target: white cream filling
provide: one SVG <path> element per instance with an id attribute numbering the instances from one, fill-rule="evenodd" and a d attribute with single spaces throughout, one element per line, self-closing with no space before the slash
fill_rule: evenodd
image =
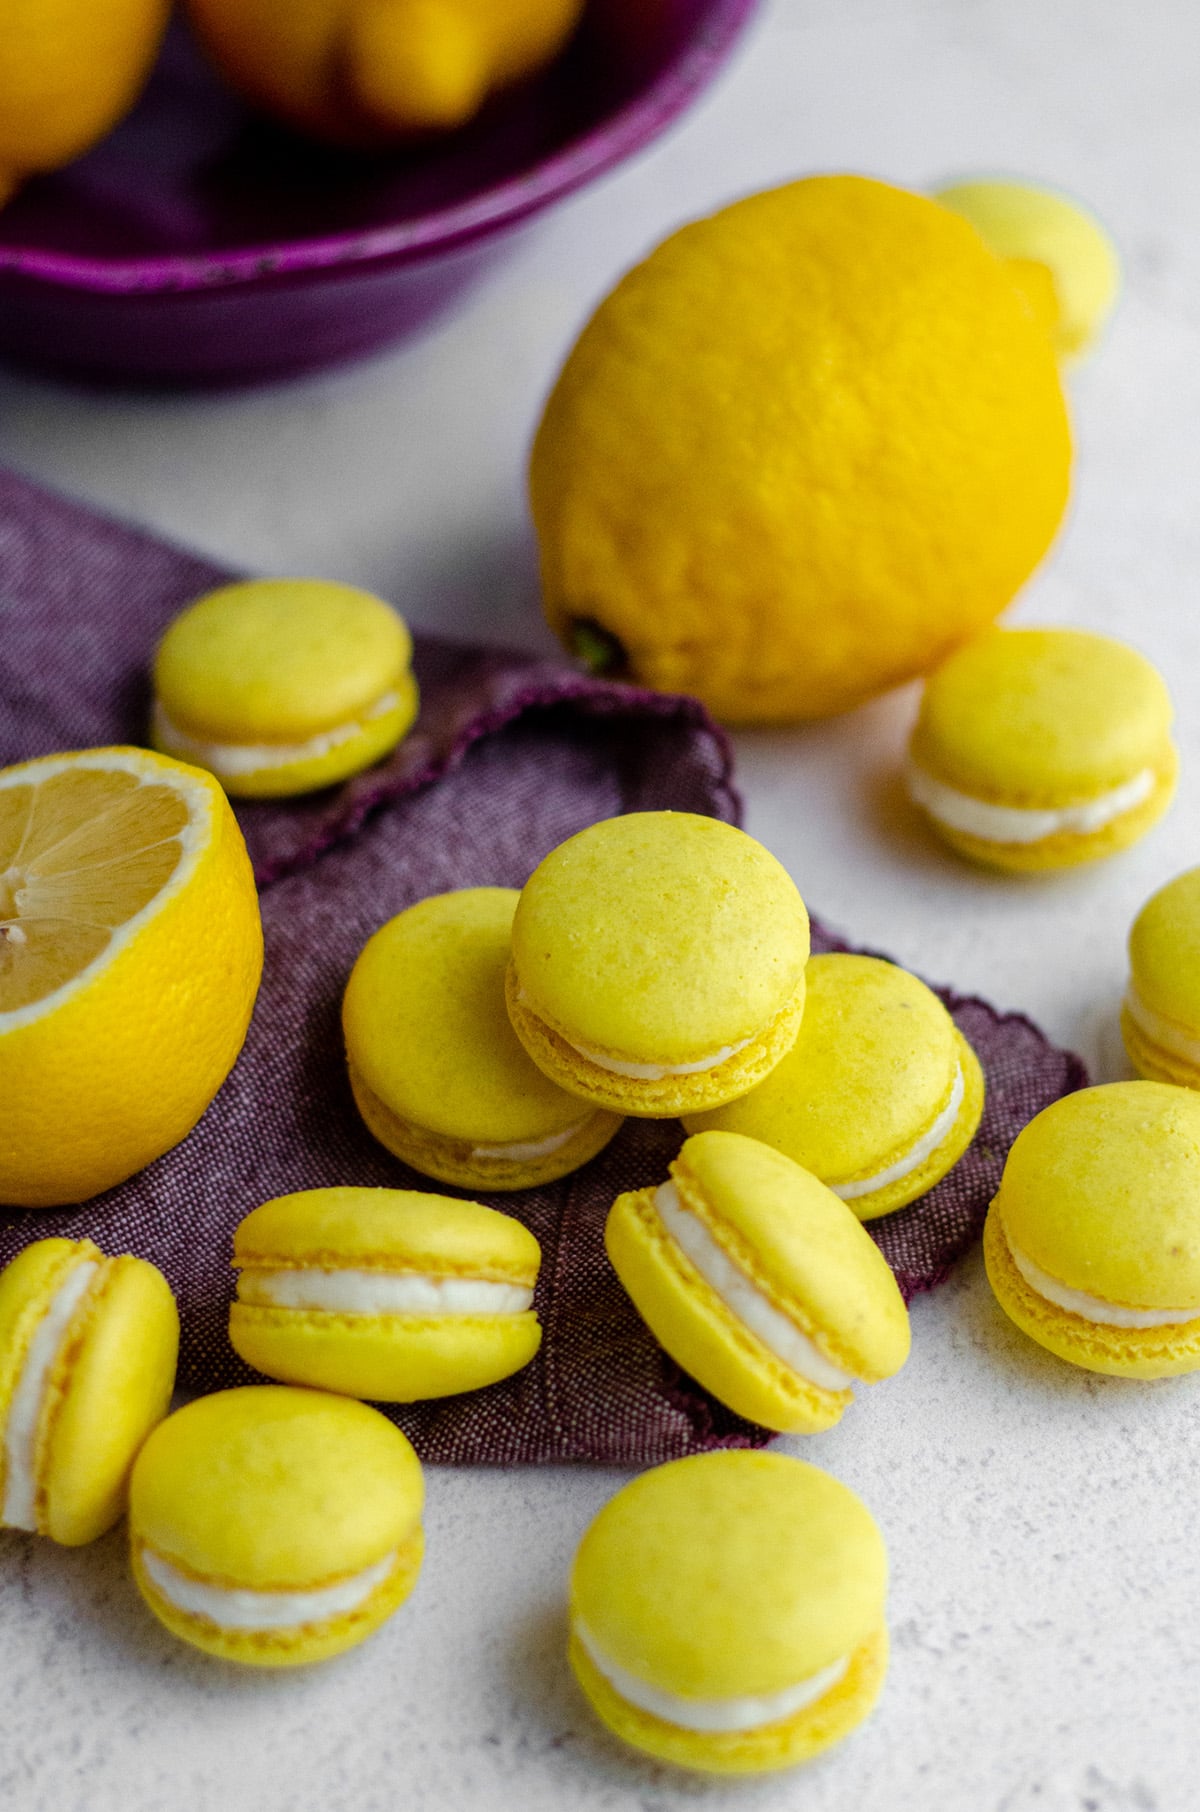
<path id="1" fill-rule="evenodd" d="M 1132 1020 L 1150 1040 L 1172 1054 L 1194 1063 L 1200 1063 L 1200 1040 L 1188 1036 L 1176 1023 L 1162 1015 L 1148 1005 L 1137 991 L 1135 983 L 1131 980 L 1126 995 L 1124 1004 Z"/>
<path id="2" fill-rule="evenodd" d="M 529 1162 L 550 1156 L 564 1148 L 588 1124 L 588 1116 L 562 1131 L 548 1136 L 540 1141 L 519 1141 L 496 1145 L 481 1145 L 471 1148 L 471 1158 L 489 1160 L 493 1159 L 520 1162 Z"/>
<path id="3" fill-rule="evenodd" d="M 1181 1325 L 1200 1317 L 1200 1306 L 1162 1310 L 1136 1309 L 1118 1305 L 1065 1286 L 1039 1268 L 1008 1239 L 1006 1234 L 1006 1242 L 1014 1263 L 1029 1286 L 1045 1300 L 1094 1324 L 1131 1329 Z"/>
<path id="4" fill-rule="evenodd" d="M 655 1190 L 654 1203 L 664 1227 L 728 1310 L 761 1342 L 803 1380 L 825 1390 L 839 1392 L 850 1388 L 855 1378 L 834 1365 L 808 1337 L 761 1295 L 755 1286 L 721 1248 L 698 1218 L 685 1207 L 673 1182 L 668 1181 Z"/>
<path id="5" fill-rule="evenodd" d="M 964 1098 L 965 1086 L 961 1065 L 957 1065 L 949 1101 L 930 1128 L 902 1158 L 872 1177 L 841 1184 L 827 1185 L 840 1199 L 850 1201 L 900 1181 L 922 1165 L 946 1139 L 953 1128 Z"/>
<path id="6" fill-rule="evenodd" d="M 660 1065 L 622 1060 L 568 1039 L 563 1040 L 578 1054 L 605 1071 L 636 1080 L 657 1081 L 676 1076 L 704 1073 L 717 1067 L 748 1046 L 753 1040 L 749 1037 L 734 1044 L 719 1048 L 717 1052 L 692 1062 L 676 1065 Z M 537 1010 L 522 987 L 518 992 L 518 1000 L 536 1015 Z"/>
<path id="7" fill-rule="evenodd" d="M 153 709 L 153 739 L 179 758 L 189 760 L 222 778 L 233 778 L 322 756 L 358 736 L 364 727 L 392 710 L 399 701 L 399 693 L 393 689 L 380 697 L 361 717 L 295 744 L 276 743 L 253 745 L 227 744 L 196 738 L 175 723 L 156 699 Z"/>
<path id="8" fill-rule="evenodd" d="M 38 1432 L 50 1378 L 76 1312 L 101 1267 L 97 1261 L 87 1259 L 73 1267 L 54 1294 L 33 1335 L 12 1396 L 5 1431 L 4 1496 L 0 1519 L 6 1527 L 37 1532 L 37 1496 L 36 1453 Z"/>
<path id="9" fill-rule="evenodd" d="M 682 1729 L 711 1733 L 737 1732 L 767 1726 L 788 1718 L 819 1700 L 845 1677 L 851 1657 L 845 1656 L 794 1685 L 773 1694 L 720 1699 L 688 1698 L 657 1688 L 635 1676 L 607 1656 L 579 1618 L 573 1618 L 573 1633 L 597 1670 L 624 1701 L 649 1714 Z"/>
<path id="10" fill-rule="evenodd" d="M 247 1267 L 238 1279 L 238 1298 L 247 1304 L 364 1315 L 388 1314 L 473 1316 L 522 1313 L 532 1305 L 534 1291 L 528 1286 L 477 1279 L 348 1269 L 328 1272 L 317 1268 L 280 1269 Z"/>
<path id="11" fill-rule="evenodd" d="M 365 1570 L 334 1585 L 307 1591 L 255 1591 L 211 1585 L 182 1573 L 147 1546 L 140 1553 L 145 1572 L 161 1596 L 174 1607 L 190 1615 L 202 1617 L 224 1630 L 255 1631 L 297 1628 L 337 1618 L 358 1609 L 387 1578 L 398 1558 L 395 1550 Z"/>
<path id="12" fill-rule="evenodd" d="M 671 1077 L 704 1073 L 714 1069 L 748 1046 L 753 1041 L 748 1038 L 731 1045 L 723 1047 L 713 1054 L 689 1063 L 674 1065 L 660 1065 L 620 1060 L 586 1046 L 567 1041 L 576 1052 L 605 1071 L 632 1079 L 650 1081 L 658 1081 Z"/>
<path id="13" fill-rule="evenodd" d="M 906 776 L 909 793 L 914 802 L 945 827 L 990 842 L 1009 844 L 1032 844 L 1063 832 L 1092 834 L 1145 801 L 1152 794 L 1157 780 L 1153 769 L 1145 768 L 1124 784 L 1085 802 L 1056 809 L 1031 809 L 996 805 L 948 787 L 911 761 Z"/>

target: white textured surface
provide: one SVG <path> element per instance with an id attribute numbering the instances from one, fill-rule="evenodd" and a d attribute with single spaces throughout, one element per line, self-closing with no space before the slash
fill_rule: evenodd
<path id="1" fill-rule="evenodd" d="M 1109 1077 L 1122 1073 L 1117 1023 L 1127 927 L 1140 903 L 1200 848 L 1200 512 L 1195 491 L 1200 417 L 1199 10 L 1182 0 L 771 0 L 726 80 L 664 145 L 555 213 L 446 327 L 358 370 L 241 398 L 96 398 L 36 380 L 0 377 L 0 457 L 251 567 L 318 572 L 382 589 L 420 622 L 541 646 L 519 474 L 538 401 L 572 332 L 614 273 L 680 218 L 736 193 L 807 169 L 853 167 L 918 185 L 988 167 L 1041 176 L 1078 190 L 1114 228 L 1127 260 L 1127 291 L 1106 343 L 1074 381 L 1080 449 L 1078 496 L 1067 535 L 1019 609 L 1021 620 L 1078 623 L 1131 638 L 1166 669 L 1182 714 L 1183 783 L 1172 815 L 1134 852 L 1098 870 L 1008 883 L 962 867 L 919 826 L 903 801 L 897 766 L 912 699 L 898 696 L 832 726 L 738 739 L 751 828 L 775 849 L 825 916 L 928 974 L 1028 1011 Z M 911 1363 L 803 1449 L 861 1492 L 882 1520 L 893 1558 L 893 1666 L 879 1711 L 854 1739 L 800 1775 L 740 1786 L 687 1780 L 620 1753 L 595 1727 L 564 1669 L 564 1581 L 575 1541 L 618 1477 L 584 1470 L 431 1475 L 427 1565 L 412 1601 L 371 1644 L 304 1675 L 245 1675 L 185 1650 L 141 1611 L 117 1535 L 73 1553 L 19 1535 L 0 1538 L 0 1666 L 5 1686 L 0 1799 L 7 1812 L 508 1812 L 669 1812 L 694 1805 L 775 1812 L 1189 1812 L 1198 1802 L 1200 1379 L 1127 1384 L 1069 1372 L 1011 1330 L 992 1305 L 976 1256 L 938 1296 L 916 1304 Z"/>

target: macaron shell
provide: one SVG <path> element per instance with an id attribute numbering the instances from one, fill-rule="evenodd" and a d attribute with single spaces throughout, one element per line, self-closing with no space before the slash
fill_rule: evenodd
<path id="1" fill-rule="evenodd" d="M 860 1221 L 875 1218 L 920 1197 L 954 1166 L 971 1141 L 982 1113 L 985 1086 L 978 1061 L 937 996 L 916 977 L 878 958 L 832 954 L 813 957 L 808 965 L 805 1015 L 795 1045 L 758 1088 L 712 1113 L 685 1117 L 688 1133 L 714 1129 L 738 1132 L 772 1146 L 832 1187 L 885 1172 L 917 1144 L 945 1110 L 959 1069 L 965 1082 L 963 1100 L 950 1133 L 919 1167 L 880 1189 L 847 1202 Z"/>
<path id="2" fill-rule="evenodd" d="M 1166 746 L 1148 766 L 1153 767 L 1156 778 L 1155 788 L 1141 804 L 1113 819 L 1099 829 L 1088 833 L 1064 831 L 1032 843 L 1001 843 L 972 836 L 929 818 L 930 824 L 942 841 L 967 859 L 983 867 L 1004 872 L 1036 874 L 1081 865 L 1108 858 L 1137 843 L 1167 811 L 1174 797 L 1178 774 L 1178 755 L 1173 746 Z"/>
<path id="3" fill-rule="evenodd" d="M 39 1436 L 39 1524 L 43 1532 L 63 1545 L 81 1545 L 95 1539 L 118 1521 L 125 1509 L 131 1468 L 148 1435 L 167 1413 L 174 1385 L 179 1341 L 179 1319 L 174 1297 L 163 1275 L 152 1264 L 130 1255 L 107 1260 L 98 1283 L 85 1301 L 82 1321 L 71 1325 L 71 1344 L 50 1376 L 48 1402 Z"/>
<path id="4" fill-rule="evenodd" d="M 371 714 L 358 725 L 356 732 L 325 751 L 235 774 L 218 774 L 225 792 L 232 797 L 259 798 L 286 797 L 314 791 L 339 782 L 375 764 L 394 749 L 414 723 L 420 705 L 417 686 L 411 675 L 403 674 L 389 690 L 396 693 L 395 703 L 385 711 Z M 161 752 L 194 765 L 210 767 L 196 742 L 173 739 L 156 720 L 152 734 L 153 745 Z"/>
<path id="5" fill-rule="evenodd" d="M 949 185 L 933 198 L 972 221 L 992 250 L 1004 258 L 1035 262 L 1051 276 L 1058 302 L 1055 339 L 1061 357 L 1072 358 L 1086 350 L 1100 333 L 1115 303 L 1120 281 L 1119 261 L 1109 238 L 1097 220 L 1072 198 L 1038 186 L 1009 180 L 982 179 Z"/>
<path id="6" fill-rule="evenodd" d="M 648 812 L 607 819 L 569 838 L 542 861 L 522 890 L 512 927 L 512 951 L 517 983 L 508 997 L 519 1035 L 540 1066 L 542 1058 L 522 1029 L 531 1018 L 562 1039 L 622 1061 L 667 1066 L 699 1062 L 746 1039 L 759 1040 L 796 1002 L 809 952 L 808 918 L 802 900 L 786 870 L 761 844 L 725 822 L 688 813 Z M 704 1082 L 702 1073 L 676 1081 Z"/>
<path id="7" fill-rule="evenodd" d="M 443 1397 L 485 1387 L 521 1369 L 533 1359 L 541 1343 L 542 1330 L 534 1311 L 482 1316 L 447 1315 L 443 1317 L 339 1315 L 319 1311 L 278 1309 L 234 1302 L 230 1310 L 229 1337 L 236 1352 L 259 1372 L 287 1383 L 310 1386 L 378 1402 L 410 1402 Z"/>
<path id="8" fill-rule="evenodd" d="M 1150 1328 L 1119 1328 L 1091 1322 L 1047 1301 L 1031 1288 L 1013 1262 L 997 1203 L 993 1203 L 985 1227 L 983 1245 L 986 1272 L 996 1299 L 1011 1321 L 1025 1334 L 1060 1359 L 1093 1372 L 1146 1380 L 1188 1373 L 1200 1369 L 1200 1318 L 1173 1326 Z"/>
<path id="9" fill-rule="evenodd" d="M 396 1565 L 372 1595 L 352 1613 L 286 1630 L 256 1631 L 224 1630 L 206 1618 L 183 1612 L 163 1598 L 145 1572 L 141 1544 L 134 1538 L 131 1547 L 131 1562 L 135 1581 L 149 1609 L 172 1634 L 214 1657 L 246 1665 L 275 1668 L 310 1664 L 328 1659 L 358 1644 L 384 1623 L 410 1595 L 419 1574 L 424 1552 L 423 1530 L 418 1526 L 410 1535 L 398 1555 Z"/>
<path id="10" fill-rule="evenodd" d="M 1151 896 L 1136 916 L 1129 937 L 1130 968 L 1138 992 L 1150 1008 L 1179 1024 L 1181 1030 L 1200 1039 L 1200 866 L 1180 874 Z"/>
<path id="11" fill-rule="evenodd" d="M 754 1285 L 808 1334 L 833 1362 L 868 1382 L 891 1376 L 906 1361 L 911 1343 L 908 1313 L 887 1261 L 849 1208 L 815 1177 L 763 1143 L 726 1131 L 706 1131 L 688 1138 L 670 1169 L 682 1199 Z"/>
<path id="12" fill-rule="evenodd" d="M 1122 1039 L 1131 1064 L 1142 1078 L 1186 1088 L 1200 1089 L 1200 1065 L 1191 1064 L 1179 1054 L 1151 1040 L 1134 1020 L 1127 1007 L 1123 1007 L 1120 1018 Z M 1179 1026 L 1182 1035 L 1200 1037 L 1200 1028 Z"/>
<path id="13" fill-rule="evenodd" d="M 665 1351 L 720 1402 L 747 1419 L 777 1432 L 816 1433 L 835 1425 L 852 1401 L 852 1391 L 829 1392 L 801 1378 L 746 1328 L 723 1303 L 664 1228 L 654 1206 L 653 1189 L 618 1196 L 605 1223 L 605 1247 L 616 1274 L 644 1322 Z"/>
<path id="14" fill-rule="evenodd" d="M 718 1699 L 775 1695 L 855 1652 L 884 1622 L 888 1567 L 882 1534 L 867 1507 L 853 1491 L 821 1468 L 783 1454 L 742 1449 L 717 1451 L 656 1466 L 627 1483 L 599 1510 L 582 1537 L 572 1568 L 570 1590 L 571 1622 L 581 1622 L 603 1657 L 658 1689 L 683 1698 Z"/>
<path id="15" fill-rule="evenodd" d="M 1150 662 L 1126 644 L 1088 632 L 1058 629 L 996 629 L 970 642 L 949 657 L 927 680 L 911 745 L 913 759 L 936 779 L 977 799 L 1008 806 L 1047 809 L 1085 801 L 1120 786 L 1149 766 L 1159 775 L 1160 787 L 1173 784 L 1175 763 L 1170 734 L 1173 713 L 1165 682 Z"/>
<path id="16" fill-rule="evenodd" d="M 330 1269 L 404 1270 L 533 1285 L 542 1256 L 535 1236 L 517 1219 L 481 1204 L 426 1192 L 356 1187 L 335 1187 L 294 1193 L 265 1202 L 242 1220 L 234 1234 L 234 1263 L 289 1269 L 304 1264 Z"/>
<path id="17" fill-rule="evenodd" d="M 1104 1084 L 1063 1097 L 1027 1123 L 1010 1150 L 995 1202 L 1008 1237 L 1023 1255 L 1066 1286 L 1115 1305 L 1150 1310 L 1186 1309 L 1200 1303 L 1200 1100 L 1194 1092 L 1149 1081 Z"/>
<path id="18" fill-rule="evenodd" d="M 225 1391 L 195 1400 L 166 1419 L 151 1435 L 134 1466 L 130 1495 L 131 1536 L 186 1572 L 251 1590 L 313 1590 L 362 1571 L 410 1541 L 420 1517 L 424 1488 L 419 1461 L 403 1434 L 378 1412 L 347 1397 L 279 1386 L 258 1386 Z"/>
<path id="19" fill-rule="evenodd" d="M 348 1075 L 356 1106 L 367 1128 L 381 1145 L 421 1174 L 454 1186 L 492 1192 L 510 1192 L 554 1181 L 575 1171 L 605 1147 L 622 1125 L 622 1115 L 594 1110 L 569 1140 L 558 1149 L 538 1159 L 480 1158 L 472 1146 L 443 1138 L 414 1127 L 389 1110 L 371 1090 L 353 1063 L 348 1063 Z"/>
<path id="20" fill-rule="evenodd" d="M 343 1026 L 350 1068 L 381 1109 L 438 1147 L 460 1148 L 539 1142 L 569 1129 L 583 1118 L 577 1100 L 556 1087 L 530 1060 L 513 1031 L 505 1005 L 504 986 L 518 893 L 507 888 L 475 888 L 431 896 L 394 917 L 370 938 L 354 965 L 343 1001 Z"/>
<path id="21" fill-rule="evenodd" d="M 295 743 L 357 719 L 408 672 L 412 642 L 402 618 L 389 604 L 365 591 L 325 580 L 282 578 L 241 581 L 208 593 L 177 616 L 161 640 L 154 661 L 154 688 L 167 715 L 189 736 L 232 744 Z"/>
<path id="22" fill-rule="evenodd" d="M 842 1679 L 820 1700 L 787 1719 L 755 1729 L 726 1733 L 688 1731 L 635 1707 L 621 1697 L 598 1670 L 576 1638 L 569 1640 L 569 1662 L 585 1695 L 603 1724 L 620 1740 L 658 1760 L 701 1772 L 736 1775 L 782 1770 L 803 1763 L 844 1738 L 868 1715 L 880 1694 L 886 1674 L 889 1644 L 885 1626 L 859 1644 Z"/>

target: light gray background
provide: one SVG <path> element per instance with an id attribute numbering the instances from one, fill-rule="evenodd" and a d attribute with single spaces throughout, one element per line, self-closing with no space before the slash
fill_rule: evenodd
<path id="1" fill-rule="evenodd" d="M 29 377 L 0 376 L 0 458 L 249 568 L 334 575 L 380 589 L 419 623 L 544 648 L 522 495 L 523 459 L 540 400 L 574 332 L 616 274 L 680 220 L 749 189 L 812 170 L 850 168 L 922 187 L 955 172 L 1000 169 L 1054 180 L 1088 198 L 1116 233 L 1128 286 L 1108 342 L 1072 383 L 1080 450 L 1076 504 L 1058 550 L 1020 602 L 1018 620 L 1082 623 L 1129 637 L 1167 669 L 1182 718 L 1183 779 L 1173 814 L 1140 848 L 1099 870 L 1027 883 L 987 879 L 941 855 L 898 802 L 894 774 L 913 700 L 899 695 L 833 725 L 737 738 L 750 827 L 787 863 L 816 910 L 924 973 L 1029 1012 L 1109 1079 L 1125 1072 L 1115 1028 L 1128 922 L 1149 891 L 1200 856 L 1197 447 L 1200 416 L 1199 11 L 1177 0 L 773 0 L 720 85 L 667 141 L 547 218 L 453 320 L 416 343 L 353 370 L 257 394 L 221 397 L 92 396 Z M 944 1291 L 915 1305 L 911 1364 L 803 1450 L 859 1490 L 884 1524 L 893 1560 L 894 1663 L 880 1710 L 847 1745 L 802 1773 L 735 1787 L 673 1775 L 623 1754 L 595 1728 L 563 1668 L 563 1582 L 576 1539 L 620 1478 L 582 1470 L 430 1474 L 427 1567 L 410 1605 L 356 1654 L 309 1673 L 259 1678 L 220 1668 L 175 1643 L 143 1614 L 125 1571 L 121 1533 L 79 1553 L 8 1535 L 0 1544 L 0 1803 L 16 1812 L 449 1810 L 743 1807 L 759 1812 L 1186 1812 L 1200 1803 L 1199 1384 L 1107 1382 L 1059 1367 L 1007 1327 L 973 1257 Z"/>

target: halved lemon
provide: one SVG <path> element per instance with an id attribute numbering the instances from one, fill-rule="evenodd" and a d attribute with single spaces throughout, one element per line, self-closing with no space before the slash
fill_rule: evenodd
<path id="1" fill-rule="evenodd" d="M 240 830 L 219 784 L 206 773 L 137 748 L 109 748 L 55 755 L 0 771 L 0 1202 L 36 1208 L 83 1201 L 127 1178 L 179 1142 L 199 1119 L 232 1067 L 245 1038 L 262 969 L 262 931 L 252 873 Z"/>

